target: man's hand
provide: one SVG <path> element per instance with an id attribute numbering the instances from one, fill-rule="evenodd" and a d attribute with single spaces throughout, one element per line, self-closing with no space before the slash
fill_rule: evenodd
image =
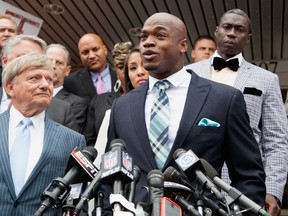
<path id="1" fill-rule="evenodd" d="M 269 194 L 266 194 L 265 204 L 265 208 L 268 212 L 270 215 L 275 216 L 280 216 L 281 210 L 280 206 L 278 204 L 276 199 L 273 195 Z"/>

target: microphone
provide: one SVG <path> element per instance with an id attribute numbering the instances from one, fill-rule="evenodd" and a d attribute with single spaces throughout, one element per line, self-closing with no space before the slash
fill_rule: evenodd
<path id="1" fill-rule="evenodd" d="M 201 215 L 195 208 L 192 204 L 191 204 L 183 197 L 179 195 L 178 194 L 175 198 L 175 200 L 180 206 L 182 208 L 190 214 L 194 216 L 201 216 Z"/>
<path id="2" fill-rule="evenodd" d="M 152 204 L 151 216 L 159 216 L 161 211 L 161 201 L 164 196 L 164 178 L 163 173 L 159 170 L 154 169 L 149 172 L 147 176 L 147 182 L 149 189 L 149 202 L 151 206 Z"/>
<path id="3" fill-rule="evenodd" d="M 69 185 L 74 181 L 75 181 L 76 177 L 82 177 L 86 179 L 94 175 L 97 171 L 92 162 L 94 161 L 97 156 L 97 151 L 93 146 L 88 146 L 81 152 L 77 146 L 72 152 L 67 165 L 68 170 L 63 178 L 58 177 L 52 181 L 44 191 L 41 196 L 42 203 L 40 207 L 33 216 L 38 216 L 43 215 L 45 211 L 46 211 L 53 206 L 56 208 L 59 207 L 68 196 L 71 188 Z"/>
<path id="4" fill-rule="evenodd" d="M 100 170 L 93 179 L 82 194 L 80 200 L 77 204 L 73 213 L 73 215 L 78 215 L 78 214 L 81 210 L 83 207 L 85 203 L 89 202 L 89 200 L 93 197 L 94 191 L 98 190 L 99 186 L 100 188 L 100 183 L 102 172 L 102 170 Z M 96 188 L 98 189 L 95 189 Z"/>
<path id="5" fill-rule="evenodd" d="M 267 211 L 250 199 L 241 193 L 240 191 L 226 183 L 220 178 L 219 179 L 218 174 L 217 172 L 210 163 L 203 159 L 201 159 L 202 164 L 209 178 L 211 178 L 216 185 L 220 188 L 227 192 L 230 197 L 236 200 L 238 199 L 241 204 L 250 209 L 251 209 L 251 211 L 259 215 L 264 216 L 271 216 Z"/>
<path id="6" fill-rule="evenodd" d="M 203 195 L 191 186 L 185 190 L 184 189 L 185 186 L 177 184 L 178 179 L 180 183 L 182 182 L 190 184 L 188 181 L 182 180 L 186 177 L 182 177 L 181 173 L 173 167 L 168 167 L 166 172 L 166 169 L 164 173 L 165 180 L 170 180 L 176 183 L 173 184 L 175 185 L 166 186 L 168 182 L 164 182 L 165 195 L 169 192 L 169 196 L 175 197 L 175 200 L 182 208 L 194 215 L 196 214 L 196 212 L 192 213 L 194 206 L 188 203 L 186 203 L 181 199 L 185 197 L 190 197 L 190 198 L 197 208 L 199 214 L 201 215 L 205 214 L 203 213 L 204 201 L 206 206 L 210 208 L 212 211 L 217 213 L 218 215 L 227 216 L 227 213 L 222 209 L 215 203 L 210 199 Z M 170 192 L 172 188 L 174 189 L 173 192 Z M 175 194 L 179 196 L 179 197 L 175 196 Z M 171 173 L 171 175 L 167 174 Z"/>
<path id="7" fill-rule="evenodd" d="M 173 157 L 175 161 L 181 170 L 183 170 L 188 177 L 188 178 L 192 179 L 196 179 L 200 184 L 204 186 L 214 194 L 217 198 L 218 199 L 224 203 L 226 203 L 227 202 L 225 198 L 222 193 L 218 190 L 214 183 L 201 171 L 201 170 L 205 171 L 198 157 L 194 154 L 192 150 L 191 150 L 178 149 L 174 152 Z"/>
<path id="8" fill-rule="evenodd" d="M 132 159 L 126 151 L 126 146 L 125 142 L 121 139 L 116 139 L 111 141 L 110 147 L 110 151 L 102 155 L 102 161 L 101 166 L 102 174 L 102 178 L 113 184 L 113 194 L 117 194 L 124 195 L 124 185 L 133 181 L 133 163 Z M 121 207 L 120 203 L 116 202 L 113 206 L 114 211 L 121 211 Z"/>
<path id="9" fill-rule="evenodd" d="M 141 171 L 139 167 L 136 165 L 134 165 L 133 168 L 133 181 L 129 184 L 128 189 L 129 190 L 128 199 L 129 202 L 134 202 L 135 197 L 135 193 L 136 185 L 139 181 L 141 175 Z"/>
<path id="10" fill-rule="evenodd" d="M 165 181 L 169 181 L 179 183 L 184 185 L 193 190 L 195 190 L 187 178 L 188 177 L 184 175 L 178 171 L 178 170 L 171 166 L 169 166 L 164 172 L 164 177 Z"/>

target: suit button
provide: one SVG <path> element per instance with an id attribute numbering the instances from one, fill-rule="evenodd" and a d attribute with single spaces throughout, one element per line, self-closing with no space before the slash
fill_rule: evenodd
<path id="1" fill-rule="evenodd" d="M 18 205 L 19 204 L 18 201 L 15 201 L 13 205 L 13 206 L 15 209 Z"/>

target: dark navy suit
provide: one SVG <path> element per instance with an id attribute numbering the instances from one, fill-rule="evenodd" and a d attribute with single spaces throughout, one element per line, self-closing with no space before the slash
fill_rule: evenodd
<path id="1" fill-rule="evenodd" d="M 172 148 L 162 171 L 163 171 L 169 166 L 177 167 L 172 155 L 179 147 L 187 150 L 191 149 L 199 157 L 208 161 L 220 174 L 224 161 L 227 162 L 233 186 L 262 207 L 264 203 L 265 193 L 265 176 L 262 162 L 258 146 L 251 129 L 249 125 L 249 121 L 243 96 L 240 91 L 229 86 L 221 84 L 199 77 L 194 72 L 189 71 L 192 75 L 182 116 L 177 134 Z M 124 140 L 126 144 L 128 153 L 132 156 L 136 165 L 140 167 L 141 171 L 141 178 L 137 185 L 136 198 L 136 203 L 144 200 L 146 194 L 141 187 L 147 185 L 146 181 L 146 177 L 149 171 L 157 168 L 153 153 L 150 146 L 145 120 L 145 102 L 148 89 L 148 82 L 143 85 L 135 89 L 126 95 L 118 98 L 114 101 L 110 121 L 108 144 L 114 139 L 119 138 Z M 202 118 L 207 118 L 219 123 L 221 127 L 201 126 L 197 126 Z"/>

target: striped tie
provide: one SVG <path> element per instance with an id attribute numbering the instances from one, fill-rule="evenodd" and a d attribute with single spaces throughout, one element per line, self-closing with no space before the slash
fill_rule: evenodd
<path id="1" fill-rule="evenodd" d="M 161 170 L 163 167 L 169 154 L 170 148 L 167 143 L 168 141 L 168 134 L 170 114 L 169 101 L 167 96 L 165 90 L 169 88 L 170 84 L 169 80 L 162 80 L 155 83 L 155 86 L 158 90 L 157 95 L 152 107 L 151 112 L 149 135 L 151 148 L 155 155 L 155 159 L 158 167 Z"/>

